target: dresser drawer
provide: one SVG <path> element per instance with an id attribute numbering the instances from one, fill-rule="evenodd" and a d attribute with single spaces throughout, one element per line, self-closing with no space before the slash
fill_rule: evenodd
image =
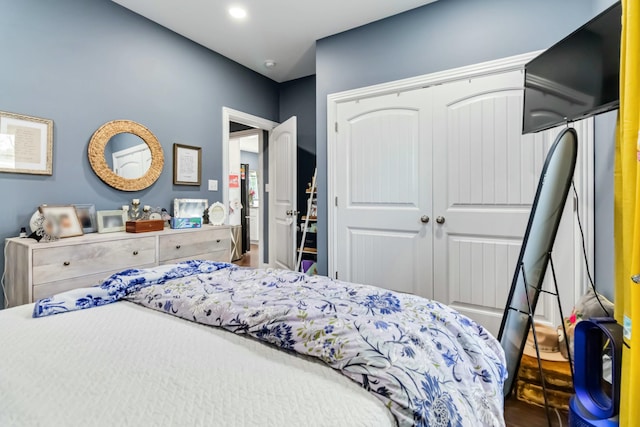
<path id="1" fill-rule="evenodd" d="M 78 288 L 83 288 L 95 286 L 100 284 L 110 276 L 123 270 L 122 268 L 106 271 L 101 273 L 67 279 L 48 282 L 40 284 L 34 284 L 33 289 L 33 300 L 50 297 L 58 293 Z M 137 268 L 146 268 L 155 266 L 155 262 L 150 264 L 142 264 L 134 266 Z"/>
<path id="2" fill-rule="evenodd" d="M 98 273 L 124 269 L 147 264 L 152 264 L 156 262 L 156 237 L 142 237 L 134 239 L 118 240 L 60 247 L 40 248 L 33 250 L 33 285 L 79 277 Z"/>
<path id="3" fill-rule="evenodd" d="M 225 252 L 230 248 L 230 233 L 228 228 L 224 229 L 213 229 L 205 231 L 195 232 L 187 232 L 163 235 L 159 236 L 159 263 L 165 263 L 169 261 L 174 261 L 197 258 L 204 259 L 211 259 L 211 255 L 206 254 Z"/>
<path id="4" fill-rule="evenodd" d="M 162 261 L 160 264 L 173 264 L 194 259 L 221 262 L 230 262 L 230 251 L 227 249 L 223 250 L 201 254 L 194 255 L 182 258 L 179 258 Z"/>

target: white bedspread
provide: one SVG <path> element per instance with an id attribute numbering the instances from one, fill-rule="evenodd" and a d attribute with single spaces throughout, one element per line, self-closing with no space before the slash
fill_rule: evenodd
<path id="1" fill-rule="evenodd" d="M 0 426 L 368 426 L 391 426 L 395 423 L 391 414 L 379 400 L 355 383 L 323 364 L 272 348 L 259 342 L 218 329 L 200 325 L 124 302 L 38 319 L 31 318 L 33 304 L 0 311 Z"/>

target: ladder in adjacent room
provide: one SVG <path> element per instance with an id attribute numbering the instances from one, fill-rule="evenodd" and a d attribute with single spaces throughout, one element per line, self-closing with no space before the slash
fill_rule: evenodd
<path id="1" fill-rule="evenodd" d="M 311 183 L 311 187 L 307 190 L 308 195 L 306 215 L 302 218 L 303 222 L 301 223 L 302 235 L 298 250 L 296 266 L 296 271 L 300 271 L 303 254 L 308 252 L 309 250 L 306 245 L 308 231 L 309 229 L 309 223 L 311 220 L 315 221 L 317 215 L 314 211 L 314 206 L 317 210 L 317 205 L 315 204 L 316 192 L 316 186 L 317 166 L 314 171 Z"/>

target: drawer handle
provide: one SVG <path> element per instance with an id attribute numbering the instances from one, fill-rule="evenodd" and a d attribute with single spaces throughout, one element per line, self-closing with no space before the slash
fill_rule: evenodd
<path id="1" fill-rule="evenodd" d="M 181 245 L 176 245 L 176 249 L 180 249 L 181 247 Z"/>
<path id="2" fill-rule="evenodd" d="M 70 265 L 70 261 L 64 261 L 63 264 L 64 266 L 68 266 Z"/>
<path id="3" fill-rule="evenodd" d="M 218 239 L 217 238 L 216 243 L 220 243 L 221 239 Z"/>
<path id="4" fill-rule="evenodd" d="M 134 257 L 136 254 L 137 256 L 139 252 L 136 250 L 134 250 L 133 253 Z"/>

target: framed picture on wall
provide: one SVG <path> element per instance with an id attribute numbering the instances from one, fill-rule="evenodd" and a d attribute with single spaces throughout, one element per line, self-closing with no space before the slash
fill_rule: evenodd
<path id="1" fill-rule="evenodd" d="M 199 186 L 201 183 L 201 165 L 202 161 L 201 156 L 201 147 L 197 147 L 174 143 L 173 146 L 174 161 L 173 168 L 173 183 L 177 185 L 192 185 Z"/>
<path id="2" fill-rule="evenodd" d="M 48 175 L 52 175 L 53 129 L 53 120 L 0 111 L 0 172 Z"/>

